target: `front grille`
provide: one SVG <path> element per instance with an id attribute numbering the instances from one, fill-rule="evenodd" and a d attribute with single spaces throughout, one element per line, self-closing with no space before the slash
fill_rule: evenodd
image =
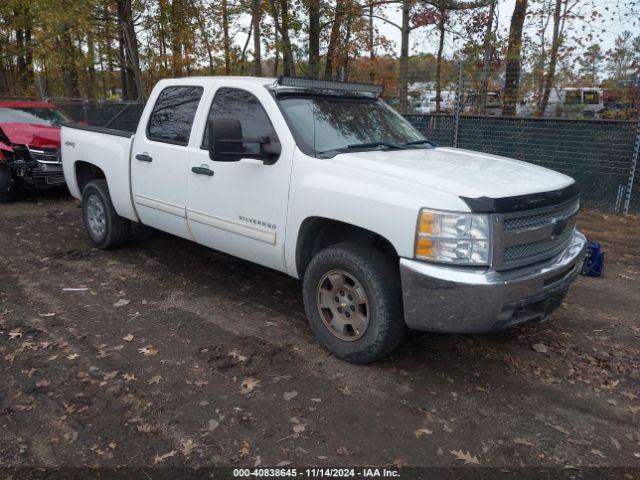
<path id="1" fill-rule="evenodd" d="M 510 246 L 505 248 L 503 252 L 503 262 L 509 262 L 534 257 L 547 252 L 554 252 L 558 250 L 562 250 L 572 235 L 574 228 L 567 228 L 560 236 L 553 238 L 546 239 L 524 244 Z"/>
<path id="2" fill-rule="evenodd" d="M 579 209 L 579 199 L 576 198 L 562 204 L 529 211 L 497 215 L 493 216 L 493 232 L 494 244 L 492 266 L 498 270 L 505 270 L 530 264 L 550 258 L 562 252 L 568 245 L 575 230 L 575 217 Z"/>
<path id="3" fill-rule="evenodd" d="M 55 149 L 37 149 L 29 148 L 29 153 L 32 159 L 45 164 L 61 164 L 61 159 L 59 150 Z"/>
<path id="4" fill-rule="evenodd" d="M 579 209 L 579 200 L 575 200 L 566 211 L 560 212 L 554 211 L 533 215 L 510 218 L 505 219 L 504 224 L 504 231 L 511 231 L 525 229 L 542 226 L 551 223 L 559 217 L 568 218 L 575 214 Z"/>

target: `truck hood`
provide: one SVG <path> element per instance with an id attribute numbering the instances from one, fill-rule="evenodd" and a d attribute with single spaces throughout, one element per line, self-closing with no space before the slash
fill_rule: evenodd
<path id="1" fill-rule="evenodd" d="M 37 148 L 60 148 L 60 128 L 55 126 L 42 125 L 38 124 L 10 123 L 0 123 L 0 129 L 12 144 L 26 145 Z"/>
<path id="2" fill-rule="evenodd" d="M 457 196 L 476 198 L 482 197 L 499 198 L 558 190 L 575 182 L 572 178 L 552 170 L 525 162 L 489 154 L 454 148 L 436 148 L 432 149 L 420 149 L 355 152 L 338 154 L 329 161 L 342 165 L 375 172 L 387 177 L 393 177 L 420 184 L 430 188 Z"/>

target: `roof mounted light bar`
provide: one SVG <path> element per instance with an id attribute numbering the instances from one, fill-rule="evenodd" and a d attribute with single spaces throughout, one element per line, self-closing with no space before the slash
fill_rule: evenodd
<path id="1" fill-rule="evenodd" d="M 348 92 L 353 93 L 368 93 L 378 95 L 383 94 L 383 86 L 367 84 L 342 82 L 334 81 L 309 79 L 304 78 L 279 76 L 276 82 L 276 86 L 285 87 L 290 87 L 315 90 Z"/>

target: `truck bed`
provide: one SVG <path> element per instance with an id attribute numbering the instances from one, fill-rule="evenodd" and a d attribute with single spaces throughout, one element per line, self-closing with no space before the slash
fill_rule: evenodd
<path id="1" fill-rule="evenodd" d="M 74 197 L 80 199 L 82 195 L 82 175 L 75 175 L 83 166 L 83 162 L 89 163 L 102 170 L 108 185 L 114 207 L 119 216 L 135 221 L 139 220 L 135 211 L 131 197 L 130 182 L 130 156 L 134 133 L 121 130 L 91 126 L 83 126 L 75 125 L 63 125 L 61 129 L 61 155 L 65 179 L 70 192 Z"/>

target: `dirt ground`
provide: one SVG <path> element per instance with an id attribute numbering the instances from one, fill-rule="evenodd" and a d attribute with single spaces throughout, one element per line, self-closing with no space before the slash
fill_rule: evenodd
<path id="1" fill-rule="evenodd" d="M 351 365 L 330 356 L 313 340 L 303 312 L 299 282 L 283 275 L 149 229 L 124 249 L 106 252 L 92 248 L 86 237 L 77 204 L 65 195 L 47 195 L 0 205 L 0 466 L 102 466 L 325 465 L 401 465 L 578 466 L 640 466 L 640 219 L 582 213 L 579 228 L 602 243 L 607 255 L 606 278 L 579 278 L 563 307 L 546 324 L 529 324 L 503 333 L 475 336 L 413 333 L 405 344 L 390 357 L 370 366 Z"/>

